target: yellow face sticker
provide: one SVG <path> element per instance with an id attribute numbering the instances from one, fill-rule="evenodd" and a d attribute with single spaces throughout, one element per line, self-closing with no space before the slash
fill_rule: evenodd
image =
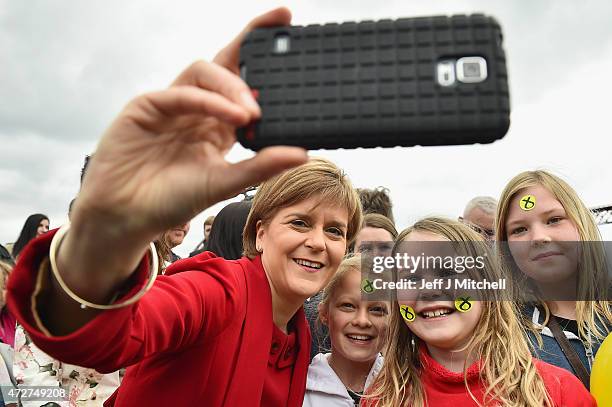
<path id="1" fill-rule="evenodd" d="M 529 211 L 535 208 L 536 200 L 535 196 L 531 195 L 525 195 L 527 196 L 523 196 L 519 202 L 519 205 L 521 209 L 525 211 Z"/>
<path id="2" fill-rule="evenodd" d="M 463 312 L 468 312 L 472 307 L 474 302 L 475 301 L 470 298 L 472 297 L 467 296 L 461 297 L 460 295 L 455 301 L 455 307 L 458 311 Z"/>
<path id="3" fill-rule="evenodd" d="M 400 305 L 400 314 L 402 315 L 403 319 L 407 321 L 408 322 L 413 322 L 416 318 L 416 314 L 413 309 L 413 308 L 408 305 Z"/>
<path id="4" fill-rule="evenodd" d="M 368 294 L 372 293 L 373 292 L 375 288 L 373 286 L 372 282 L 368 279 L 364 279 L 362 282 L 361 287 L 364 292 Z"/>

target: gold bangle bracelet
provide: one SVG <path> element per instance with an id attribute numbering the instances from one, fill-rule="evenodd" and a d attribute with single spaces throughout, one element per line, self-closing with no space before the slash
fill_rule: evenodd
<path id="1" fill-rule="evenodd" d="M 56 233 L 53 238 L 50 247 L 50 267 L 55 278 L 65 293 L 81 305 L 81 309 L 90 308 L 105 310 L 121 308 L 131 305 L 140 299 L 152 286 L 158 274 L 158 258 L 154 243 L 151 242 L 149 247 L 151 254 L 151 270 L 149 279 L 146 285 L 142 287 L 140 291 L 126 301 L 119 303 L 105 305 L 92 303 L 81 298 L 69 289 L 61 277 L 57 266 L 56 255 L 62 241 L 70 228 L 70 222 L 62 226 Z"/>

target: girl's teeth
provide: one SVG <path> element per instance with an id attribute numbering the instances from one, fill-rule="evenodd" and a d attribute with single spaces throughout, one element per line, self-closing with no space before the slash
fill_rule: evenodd
<path id="1" fill-rule="evenodd" d="M 423 315 L 427 318 L 432 318 L 440 316 L 449 314 L 451 312 L 448 310 L 439 310 L 435 311 L 428 311 L 423 313 Z"/>
<path id="2" fill-rule="evenodd" d="M 366 341 L 364 340 L 369 340 L 370 338 L 369 336 L 353 335 L 348 335 L 349 338 L 357 340 L 361 340 Z"/>

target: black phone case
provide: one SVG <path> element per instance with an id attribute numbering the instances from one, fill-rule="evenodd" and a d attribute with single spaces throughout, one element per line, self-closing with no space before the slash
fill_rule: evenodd
<path id="1" fill-rule="evenodd" d="M 247 148 L 255 150 L 274 145 L 292 145 L 312 149 L 489 143 L 503 137 L 508 129 L 510 108 L 506 66 L 500 26 L 494 18 L 480 14 L 411 18 L 370 22 L 264 28 L 257 29 L 248 34 L 242 44 L 240 58 L 241 75 L 252 89 L 262 109 L 261 120 L 237 131 L 238 141 Z M 477 55 L 487 60 L 488 79 L 480 83 L 459 83 L 451 87 L 440 86 L 437 81 L 437 63 L 443 59 Z M 280 53 L 274 47 L 278 35 L 290 38 L 288 52 Z"/>

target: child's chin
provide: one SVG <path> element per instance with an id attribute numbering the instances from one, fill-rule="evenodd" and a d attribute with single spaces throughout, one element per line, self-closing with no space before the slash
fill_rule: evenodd
<path id="1" fill-rule="evenodd" d="M 368 352 L 360 351 L 354 350 L 356 351 L 351 351 L 349 350 L 347 357 L 350 361 L 357 363 L 363 363 L 372 361 L 376 358 L 377 354 L 377 353 Z"/>

